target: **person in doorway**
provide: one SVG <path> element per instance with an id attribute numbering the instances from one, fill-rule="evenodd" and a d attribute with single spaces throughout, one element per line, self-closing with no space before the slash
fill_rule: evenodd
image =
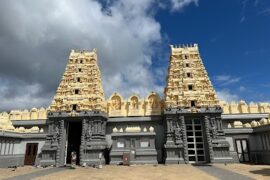
<path id="1" fill-rule="evenodd" d="M 76 152 L 74 151 L 72 151 L 71 156 L 71 167 L 75 167 L 76 166 L 77 156 Z"/>

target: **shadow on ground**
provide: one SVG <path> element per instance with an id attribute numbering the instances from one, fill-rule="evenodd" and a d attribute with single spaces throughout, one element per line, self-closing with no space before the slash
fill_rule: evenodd
<path id="1" fill-rule="evenodd" d="M 192 164 L 192 166 L 203 166 L 212 167 L 212 165 L 210 164 Z"/>
<path id="2" fill-rule="evenodd" d="M 259 170 L 257 170 L 249 171 L 254 174 L 257 174 L 265 176 L 270 176 L 270 168 L 266 168 Z"/>

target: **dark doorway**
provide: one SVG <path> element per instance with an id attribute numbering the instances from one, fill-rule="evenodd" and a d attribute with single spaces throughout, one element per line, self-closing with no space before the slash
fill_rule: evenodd
<path id="1" fill-rule="evenodd" d="M 239 160 L 242 163 L 246 163 L 250 161 L 249 154 L 249 149 L 248 140 L 246 139 L 236 139 L 235 141 L 237 153 Z"/>
<path id="2" fill-rule="evenodd" d="M 71 154 L 72 152 L 76 152 L 77 158 L 76 164 L 79 164 L 80 150 L 81 139 L 82 127 L 82 122 L 69 122 L 68 125 L 68 132 L 67 130 L 68 140 L 67 153 L 66 160 L 66 164 L 70 164 L 71 162 Z"/>
<path id="3" fill-rule="evenodd" d="M 35 163 L 37 153 L 38 147 L 38 143 L 27 143 L 26 146 L 25 157 L 24 164 L 27 165 L 34 165 Z"/>

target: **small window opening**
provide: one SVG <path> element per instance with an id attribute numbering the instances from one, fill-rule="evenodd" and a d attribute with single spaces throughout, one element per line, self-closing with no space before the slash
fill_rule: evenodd
<path id="1" fill-rule="evenodd" d="M 193 86 L 192 85 L 188 85 L 188 90 L 191 90 L 189 91 L 193 90 Z"/>
<path id="2" fill-rule="evenodd" d="M 184 55 L 185 59 L 188 59 L 188 56 L 186 55 Z"/>
<path id="3" fill-rule="evenodd" d="M 81 65 L 83 62 L 83 60 L 80 60 Z"/>
<path id="4" fill-rule="evenodd" d="M 187 73 L 187 77 L 191 78 L 191 73 Z"/>
<path id="5" fill-rule="evenodd" d="M 73 105 L 72 106 L 72 110 L 75 111 L 76 111 L 77 107 L 77 105 L 75 104 Z"/>
<path id="6" fill-rule="evenodd" d="M 77 70 L 80 72 L 83 70 L 80 68 Z"/>
<path id="7" fill-rule="evenodd" d="M 81 82 L 80 78 L 77 78 L 77 82 Z"/>
<path id="8" fill-rule="evenodd" d="M 79 90 L 77 89 L 75 89 L 75 94 L 79 94 Z"/>
<path id="9" fill-rule="evenodd" d="M 186 63 L 186 67 L 189 67 L 189 65 L 190 64 Z"/>
<path id="10" fill-rule="evenodd" d="M 195 107 L 196 105 L 196 101 L 192 100 L 191 103 L 191 107 Z"/>

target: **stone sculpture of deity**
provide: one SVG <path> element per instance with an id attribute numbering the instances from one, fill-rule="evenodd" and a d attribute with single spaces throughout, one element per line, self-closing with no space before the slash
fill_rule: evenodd
<path id="1" fill-rule="evenodd" d="M 138 109 L 138 98 L 136 97 L 132 97 L 131 100 L 131 105 L 132 109 Z"/>
<path id="2" fill-rule="evenodd" d="M 112 109 L 115 110 L 120 110 L 121 108 L 121 100 L 119 96 L 114 96 L 112 99 Z"/>
<path id="3" fill-rule="evenodd" d="M 176 123 L 176 126 L 174 132 L 175 130 L 175 140 L 176 144 L 179 144 L 182 140 L 183 136 L 182 138 L 183 134 L 182 129 L 178 123 Z"/>
<path id="4" fill-rule="evenodd" d="M 157 103 L 157 99 L 156 96 L 152 95 L 149 97 L 149 105 L 152 109 L 156 109 L 158 105 Z"/>
<path id="5" fill-rule="evenodd" d="M 58 143 L 58 139 L 60 135 L 60 131 L 58 126 L 60 125 L 56 124 L 55 123 L 54 127 L 55 125 L 52 138 L 52 144 L 57 144 Z"/>
<path id="6" fill-rule="evenodd" d="M 215 125 L 214 120 L 210 120 L 210 133 L 213 139 L 217 138 L 217 129 Z"/>

